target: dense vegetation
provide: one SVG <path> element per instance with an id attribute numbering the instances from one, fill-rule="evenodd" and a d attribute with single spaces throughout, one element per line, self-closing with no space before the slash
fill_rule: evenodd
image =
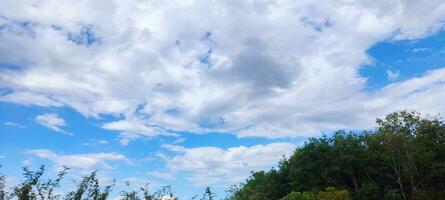
<path id="1" fill-rule="evenodd" d="M 422 118 L 418 113 L 404 111 L 388 115 L 385 119 L 377 119 L 378 127 L 374 131 L 352 132 L 338 131 L 330 137 L 311 138 L 301 147 L 296 149 L 292 156 L 281 161 L 277 169 L 255 172 L 244 183 L 237 187 L 233 187 L 229 199 L 236 200 L 329 200 L 336 199 L 341 200 L 354 199 L 367 200 L 382 199 L 386 200 L 415 199 L 426 200 L 445 199 L 445 125 L 438 118 Z"/>
<path id="2" fill-rule="evenodd" d="M 283 159 L 276 169 L 255 172 L 243 183 L 230 189 L 227 194 L 226 200 L 349 200 L 353 199 L 366 200 L 434 200 L 445 199 L 445 125 L 438 118 L 422 117 L 417 113 L 404 111 L 388 115 L 385 119 L 377 119 L 377 128 L 371 131 L 353 132 L 339 131 L 329 137 L 311 138 L 301 147 L 297 148 L 292 156 Z M 76 200 L 103 200 L 108 198 L 113 185 L 100 186 L 95 172 L 85 176 L 74 189 L 66 194 L 56 192 L 60 182 L 67 172 L 67 168 L 61 170 L 55 179 L 43 180 L 44 166 L 34 172 L 24 167 L 24 174 L 25 180 L 20 184 L 10 189 L 5 187 L 5 177 L 0 175 L 0 200 L 7 199 L 32 200 L 53 200 L 57 199 Z M 128 189 L 120 192 L 120 200 L 175 200 L 169 186 L 164 187 L 154 193 L 150 193 L 148 184 L 134 191 L 127 182 Z M 216 197 L 208 187 L 202 195 L 196 196 L 192 199 L 211 200 Z"/>

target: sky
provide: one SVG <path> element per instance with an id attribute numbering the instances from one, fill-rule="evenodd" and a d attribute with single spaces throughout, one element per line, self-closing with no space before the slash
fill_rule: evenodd
<path id="1" fill-rule="evenodd" d="M 262 0 L 177 0 L 169 1 L 127 0 L 1 0 L 0 5 L 0 165 L 0 172 L 8 176 L 10 186 L 20 181 L 20 166 L 35 168 L 44 164 L 49 174 L 55 174 L 63 165 L 71 168 L 68 180 L 75 180 L 93 170 L 99 170 L 99 179 L 105 184 L 117 181 L 114 196 L 124 187 L 123 181 L 129 181 L 136 187 L 149 181 L 154 189 L 166 185 L 172 185 L 177 196 L 187 198 L 202 193 L 207 186 L 213 187 L 220 199 L 229 186 L 245 180 L 252 171 L 270 169 L 308 138 L 330 133 L 336 130 L 361 130 L 374 128 L 376 119 L 392 112 L 406 109 L 432 115 L 444 114 L 445 109 L 445 3 L 441 0 L 418 1 L 412 0 L 328 0 L 324 1 Z"/>

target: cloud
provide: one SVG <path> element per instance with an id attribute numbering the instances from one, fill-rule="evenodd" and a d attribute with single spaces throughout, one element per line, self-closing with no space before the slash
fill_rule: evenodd
<path id="1" fill-rule="evenodd" d="M 10 121 L 6 122 L 3 122 L 4 125 L 11 126 L 19 128 L 26 128 L 26 126 L 13 122 L 8 122 Z"/>
<path id="2" fill-rule="evenodd" d="M 168 172 L 152 171 L 154 172 L 148 172 L 147 175 L 154 177 L 155 177 L 167 180 L 174 180 L 175 178 L 175 177 L 174 173 Z"/>
<path id="3" fill-rule="evenodd" d="M 59 117 L 58 114 L 52 113 L 46 113 L 48 114 L 44 114 L 36 116 L 35 120 L 40 124 L 54 131 L 66 134 L 68 135 L 72 135 L 72 133 L 67 132 L 60 127 L 66 126 L 64 119 Z"/>
<path id="4" fill-rule="evenodd" d="M 142 136 L 152 137 L 158 135 L 170 135 L 174 136 L 176 134 L 169 133 L 166 131 L 160 128 L 153 125 L 151 126 L 147 124 L 146 124 L 140 120 L 136 119 L 128 120 L 129 119 L 125 120 L 124 120 L 107 123 L 102 126 L 103 129 L 114 131 L 118 131 L 121 132 L 120 135 L 121 140 L 120 140 L 122 144 L 127 145 L 129 141 L 133 140 Z"/>
<path id="5" fill-rule="evenodd" d="M 86 142 L 80 144 L 82 145 L 85 146 L 93 147 L 106 144 L 110 143 L 106 140 L 102 139 L 91 139 Z"/>
<path id="6" fill-rule="evenodd" d="M 445 68 L 440 69 L 427 72 L 424 76 L 418 77 L 402 82 L 392 83 L 381 90 L 372 101 L 367 102 L 366 107 L 385 110 L 391 109 L 398 110 L 408 108 L 424 113 L 436 113 L 445 110 L 445 105 L 438 100 L 445 98 Z"/>
<path id="7" fill-rule="evenodd" d="M 75 154 L 61 155 L 53 152 L 53 151 L 46 149 L 34 149 L 30 150 L 27 150 L 26 153 L 33 156 L 38 157 L 36 158 L 46 159 L 54 163 L 57 167 L 66 166 L 72 168 L 79 169 L 85 172 L 89 172 L 95 169 L 109 169 L 107 170 L 114 168 L 110 164 L 110 162 L 120 161 L 124 161 L 127 159 L 124 155 L 117 153 L 97 153 L 79 154 Z"/>
<path id="8" fill-rule="evenodd" d="M 22 163 L 22 165 L 27 166 L 31 165 L 32 163 L 32 161 L 28 160 L 23 160 Z"/>
<path id="9" fill-rule="evenodd" d="M 439 98 L 417 99 L 424 95 L 440 96 L 445 91 L 443 87 L 423 79 L 432 78 L 429 74 L 389 86 L 371 93 L 365 90 L 366 78 L 359 76 L 359 69 L 373 59 L 365 52 L 376 43 L 385 40 L 413 40 L 426 37 L 443 29 L 445 16 L 445 3 L 439 0 L 425 1 L 326 1 L 322 3 L 311 1 L 201 1 L 197 0 L 169 2 L 109 1 L 100 3 L 91 1 L 68 1 L 59 2 L 45 0 L 37 2 L 5 1 L 0 2 L 1 23 L 0 36 L 0 62 L 11 67 L 0 67 L 0 86 L 13 92 L 2 96 L 1 100 L 25 105 L 54 106 L 67 106 L 89 117 L 101 118 L 105 114 L 124 118 L 102 125 L 105 129 L 119 132 L 123 145 L 135 138 L 177 134 L 184 131 L 198 133 L 214 132 L 231 133 L 241 137 L 265 137 L 270 138 L 307 136 L 334 129 L 373 127 L 375 116 L 381 116 L 396 109 L 413 109 L 445 112 Z M 386 91 L 405 86 L 416 92 L 407 96 L 391 94 Z M 422 86 L 410 83 L 420 78 L 428 85 Z M 441 72 L 431 72 L 441 76 Z"/>
<path id="10" fill-rule="evenodd" d="M 45 107 L 60 107 L 64 105 L 51 99 L 43 95 L 36 94 L 28 92 L 15 92 L 13 93 L 8 94 L 1 96 L 0 97 L 0 101 L 12 103 L 16 103 L 28 106 L 31 105 L 35 105 Z"/>
<path id="11" fill-rule="evenodd" d="M 224 186 L 237 183 L 241 181 L 247 177 L 251 171 L 266 170 L 275 165 L 281 159 L 283 155 L 289 155 L 295 150 L 295 145 L 288 143 L 273 143 L 265 145 L 257 145 L 249 147 L 242 146 L 225 149 L 214 147 L 207 147 L 187 148 L 180 146 L 164 145 L 167 149 L 178 154 L 177 156 L 164 158 L 167 164 L 167 172 L 151 174 L 154 175 L 170 176 L 175 173 L 181 172 L 185 174 L 188 181 L 194 185 L 203 186 L 215 185 Z"/>
<path id="12" fill-rule="evenodd" d="M 386 73 L 388 80 L 393 82 L 393 81 L 397 80 L 400 75 L 400 71 L 395 71 L 387 70 Z"/>

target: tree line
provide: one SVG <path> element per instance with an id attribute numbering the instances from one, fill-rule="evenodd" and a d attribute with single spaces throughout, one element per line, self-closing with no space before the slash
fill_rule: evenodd
<path id="1" fill-rule="evenodd" d="M 311 138 L 302 146 L 296 149 L 291 157 L 282 159 L 277 168 L 266 171 L 253 172 L 249 178 L 243 183 L 230 189 L 229 200 L 348 200 L 352 199 L 363 200 L 436 200 L 445 199 L 445 125 L 438 117 L 422 116 L 415 112 L 402 111 L 390 114 L 385 118 L 377 120 L 377 126 L 375 130 L 355 132 L 338 131 L 330 137 Z"/>

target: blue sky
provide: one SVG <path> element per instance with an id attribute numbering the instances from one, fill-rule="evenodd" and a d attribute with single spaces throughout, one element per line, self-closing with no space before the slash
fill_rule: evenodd
<path id="1" fill-rule="evenodd" d="M 247 178 L 251 170 L 267 170 L 276 165 L 283 155 L 289 155 L 309 137 L 327 134 L 340 129 L 353 130 L 372 129 L 376 118 L 398 110 L 416 110 L 424 114 L 440 114 L 445 112 L 445 32 L 444 28 L 445 4 L 440 1 L 373 1 L 372 5 L 364 1 L 327 1 L 322 5 L 312 1 L 279 1 L 175 1 L 168 3 L 152 1 L 62 1 L 1 1 L 0 6 L 0 165 L 0 173 L 7 174 L 10 186 L 19 182 L 21 175 L 20 166 L 36 167 L 45 164 L 49 174 L 54 174 L 63 164 L 71 169 L 64 191 L 74 180 L 95 169 L 99 170 L 100 180 L 105 184 L 117 179 L 114 197 L 124 186 L 123 181 L 128 180 L 136 186 L 150 181 L 154 189 L 164 185 L 172 185 L 176 195 L 186 199 L 203 192 L 205 187 L 211 186 L 221 198 L 230 185 L 239 183 Z"/>

